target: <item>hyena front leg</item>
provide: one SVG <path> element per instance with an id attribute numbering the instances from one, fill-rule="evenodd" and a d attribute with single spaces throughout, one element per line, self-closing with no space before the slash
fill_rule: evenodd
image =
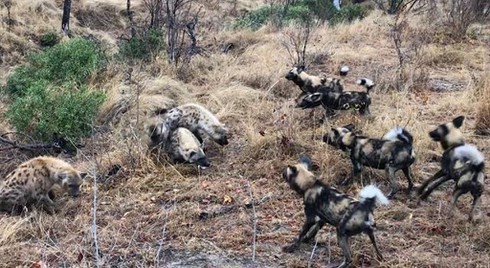
<path id="1" fill-rule="evenodd" d="M 50 199 L 48 195 L 42 195 L 38 198 L 37 202 L 41 207 L 44 210 L 49 214 L 52 215 L 55 213 L 55 206 L 54 202 Z"/>

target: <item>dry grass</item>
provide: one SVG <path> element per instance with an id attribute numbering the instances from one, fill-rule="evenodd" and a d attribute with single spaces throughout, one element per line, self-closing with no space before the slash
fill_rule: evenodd
<path id="1" fill-rule="evenodd" d="M 183 83 L 162 56 L 149 66 L 133 66 L 133 83 L 124 85 L 123 78 L 127 66 L 110 66 L 104 77 L 97 77 L 90 83 L 109 94 L 97 121 L 108 126 L 107 131 L 87 139 L 81 153 L 71 161 L 82 170 L 94 169 L 97 174 L 106 174 L 113 164 L 122 164 L 123 170 L 115 176 L 100 180 L 97 186 L 97 240 L 101 255 L 95 256 L 92 227 L 94 186 L 91 179 L 85 184 L 81 198 L 59 197 L 59 214 L 51 216 L 35 211 L 23 217 L 0 216 L 0 267 L 28 267 L 40 260 L 48 266 L 94 267 L 98 258 L 102 267 L 159 267 L 178 266 L 242 267 L 251 265 L 253 215 L 247 182 L 251 184 L 257 215 L 256 258 L 260 267 L 306 267 L 314 245 L 306 245 L 294 254 L 282 254 L 281 247 L 295 239 L 303 221 L 302 202 L 281 179 L 280 173 L 284 165 L 295 162 L 300 155 L 308 153 L 319 167 L 317 172 L 325 182 L 335 185 L 352 171 L 347 155 L 324 144 L 321 137 L 332 127 L 352 123 L 365 135 L 378 138 L 395 125 L 405 126 L 414 135 L 417 160 L 413 167 L 416 184 L 421 183 L 437 170 L 441 149 L 427 134 L 433 127 L 458 115 L 467 116 L 462 132 L 488 156 L 489 138 L 471 134 L 488 131 L 490 114 L 488 67 L 490 53 L 487 42 L 475 41 L 444 46 L 428 37 L 432 31 L 420 17 L 408 17 L 409 27 L 403 38 L 405 47 L 411 57 L 404 72 L 403 91 L 393 91 L 398 61 L 390 35 L 391 18 L 376 12 L 360 22 L 333 28 L 321 27 L 313 32 L 308 54 L 315 60 L 311 67 L 313 73 L 335 74 L 340 64 L 348 64 L 352 70 L 345 80 L 346 89 L 361 90 L 354 82 L 359 77 L 370 77 L 378 84 L 372 93 L 372 115 L 364 118 L 350 112 L 343 112 L 320 125 L 323 108 L 303 111 L 295 109 L 293 100 L 299 93 L 297 87 L 283 78 L 292 64 L 282 43 L 284 35 L 267 26 L 256 33 L 248 30 L 224 31 L 216 23 L 220 11 L 214 1 L 206 3 L 205 34 L 199 36 L 210 57 L 194 57 Z M 471 199 L 463 197 L 453 219 L 446 218 L 452 185 L 446 185 L 417 207 L 414 195 L 402 194 L 387 207 L 376 209 L 378 244 L 386 260 L 378 263 L 366 236 L 355 237 L 351 242 L 356 266 L 373 267 L 483 267 L 490 263 L 489 227 L 489 197 L 484 193 L 480 223 L 475 225 L 465 222 Z M 230 145 L 223 147 L 206 141 L 206 151 L 212 167 L 200 172 L 188 165 L 172 165 L 147 153 L 141 128 L 155 108 L 166 108 L 189 102 L 199 102 L 216 114 L 231 130 Z M 22 60 L 22 52 L 35 47 L 26 37 L 43 29 L 58 28 L 61 7 L 47 0 L 15 5 L 15 16 L 19 23 L 10 34 L 0 25 L 1 40 L 7 51 L 2 69 L 6 70 Z M 74 12 L 72 27 L 76 33 L 95 33 L 113 47 L 125 21 L 122 12 L 125 1 L 84 1 Z M 313 267 L 331 267 L 341 261 L 341 252 L 336 242 L 333 228 L 326 227 L 319 234 L 319 245 L 312 260 Z M 365 168 L 364 181 L 376 182 L 386 192 L 390 186 L 383 171 Z M 1 153 L 2 174 L 24 159 Z M 341 189 L 355 196 L 362 185 L 355 184 Z M 412 53 L 413 39 L 425 42 L 417 53 Z M 231 17 L 234 12 L 232 3 L 228 3 L 220 9 Z M 237 1 L 237 9 L 254 6 L 254 1 Z M 30 15 L 36 9 L 43 10 L 43 21 Z M 233 42 L 234 48 L 227 53 L 222 52 L 223 46 Z M 142 8 L 137 0 L 138 21 L 143 18 Z M 406 180 L 399 174 L 401 184 L 406 187 Z M 2 131 L 10 127 L 2 122 Z"/>

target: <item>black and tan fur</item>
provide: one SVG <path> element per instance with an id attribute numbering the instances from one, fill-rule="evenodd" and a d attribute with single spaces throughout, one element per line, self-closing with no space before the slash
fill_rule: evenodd
<path id="1" fill-rule="evenodd" d="M 327 82 L 327 78 L 310 75 L 305 72 L 305 66 L 298 66 L 293 68 L 286 74 L 285 78 L 293 82 L 304 92 L 315 92 L 322 86 Z"/>
<path id="2" fill-rule="evenodd" d="M 300 159 L 300 163 L 293 165 L 288 165 L 283 171 L 282 176 L 294 191 L 303 197 L 305 217 L 305 222 L 297 239 L 290 245 L 283 248 L 284 252 L 292 252 L 299 248 L 300 244 L 309 241 L 314 238 L 320 229 L 327 223 L 335 227 L 338 241 L 344 256 L 344 262 L 338 267 L 347 267 L 352 263 L 352 259 L 348 241 L 349 237 L 362 233 L 364 233 L 368 235 L 376 251 L 378 259 L 382 260 L 382 256 L 377 246 L 374 231 L 375 226 L 374 213 L 375 203 L 388 204 L 387 198 L 373 185 L 368 186 L 361 190 L 359 201 L 319 181 L 310 170 L 311 166 L 311 160 L 305 156 Z"/>
<path id="3" fill-rule="evenodd" d="M 304 94 L 299 96 L 296 101 L 296 107 L 304 109 L 316 107 L 322 105 L 330 115 L 334 110 L 348 110 L 353 109 L 358 110 L 361 115 L 370 114 L 371 96 L 370 98 L 369 92 L 348 91 L 344 91 L 343 92 L 343 87 L 336 87 L 337 89 L 342 91 L 335 91 L 330 87 L 321 87 L 317 92 Z"/>
<path id="4" fill-rule="evenodd" d="M 60 186 L 72 196 L 75 197 L 80 194 L 80 187 L 86 174 L 78 171 L 71 165 L 63 160 L 52 157 L 44 156 L 40 156 L 27 161 L 21 164 L 13 171 L 7 175 L 5 179 L 0 182 L 0 211 L 16 214 L 21 213 L 26 206 L 29 209 L 39 206 L 51 215 L 55 212 L 55 204 L 51 197 L 53 196 L 51 190 L 56 186 Z"/>
<path id="5" fill-rule="evenodd" d="M 332 128 L 330 132 L 323 137 L 323 141 L 335 147 L 343 150 L 349 152 L 351 161 L 353 166 L 353 173 L 352 178 L 360 182 L 362 175 L 362 167 L 366 166 L 378 169 L 384 169 L 389 176 L 391 187 L 391 191 L 388 196 L 392 197 L 399 191 L 398 181 L 395 173 L 401 169 L 408 180 L 408 187 L 407 191 L 411 190 L 413 186 L 411 170 L 411 166 L 415 160 L 413 148 L 413 137 L 409 132 L 402 128 L 397 127 L 391 130 L 381 139 L 375 139 L 357 135 L 353 132 L 354 126 L 350 124 L 346 126 L 337 128 Z"/>
<path id="6" fill-rule="evenodd" d="M 459 197 L 463 194 L 470 193 L 473 198 L 472 208 L 469 217 L 469 221 L 473 220 L 476 210 L 479 206 L 484 188 L 484 156 L 476 147 L 470 144 L 466 143 L 460 130 L 458 129 L 462 126 L 464 119 L 463 115 L 453 119 L 452 122 L 440 125 L 435 129 L 429 132 L 429 136 L 435 141 L 440 143 L 444 151 L 441 162 L 441 169 L 434 175 L 423 183 L 419 190 L 420 200 L 425 200 L 432 192 L 435 189 L 443 183 L 450 180 L 455 181 L 455 187 L 452 198 L 451 206 L 449 214 L 451 214 Z"/>

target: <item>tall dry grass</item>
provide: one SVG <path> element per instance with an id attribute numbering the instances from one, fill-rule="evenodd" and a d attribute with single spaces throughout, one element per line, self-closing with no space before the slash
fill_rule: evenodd
<path id="1" fill-rule="evenodd" d="M 40 260 L 49 266 L 93 267 L 98 258 L 102 267 L 156 267 L 178 262 L 192 266 L 210 265 L 243 267 L 249 264 L 252 253 L 253 218 L 248 182 L 256 205 L 257 234 L 256 257 L 260 266 L 306 267 L 313 245 L 303 247 L 296 254 L 283 254 L 279 248 L 295 238 L 303 222 L 302 202 L 281 179 L 280 172 L 286 164 L 293 163 L 303 154 L 310 155 L 318 168 L 316 172 L 325 182 L 335 185 L 352 172 L 348 155 L 322 143 L 322 136 L 333 127 L 354 123 L 362 135 L 380 137 L 394 126 L 403 126 L 413 134 L 417 160 L 413 167 L 415 183 L 419 184 L 437 171 L 441 148 L 429 138 L 428 132 L 437 125 L 460 115 L 466 115 L 463 132 L 469 141 L 484 149 L 490 145 L 488 140 L 472 133 L 486 124 L 488 109 L 488 47 L 482 42 L 442 44 L 432 37 L 430 25 L 419 16 L 407 15 L 408 28 L 403 36 L 402 47 L 409 57 L 403 76 L 403 87 L 396 91 L 398 61 L 391 35 L 392 18 L 375 12 L 362 21 L 333 27 L 322 26 L 314 30 L 307 52 L 312 60 L 312 72 L 334 75 L 341 64 L 347 64 L 353 71 L 343 80 L 347 90 L 364 90 L 354 83 L 360 77 L 372 78 L 377 85 L 372 92 L 371 116 L 361 117 L 354 112 L 344 111 L 320 124 L 324 109 L 302 110 L 294 108 L 294 99 L 300 92 L 295 85 L 283 78 L 292 63 L 283 45 L 284 33 L 267 26 L 255 33 L 249 30 L 217 31 L 212 19 L 206 21 L 205 33 L 198 36 L 210 55 L 194 57 L 183 81 L 162 55 L 151 64 L 133 66 L 132 83 L 124 83 L 125 65 L 109 66 L 106 74 L 89 81 L 108 94 L 97 121 L 108 128 L 84 141 L 85 146 L 73 161 L 80 170 L 96 170 L 97 175 L 104 175 L 117 163 L 123 170 L 109 178 L 100 178 L 96 186 L 90 177 L 83 189 L 83 195 L 76 200 L 62 195 L 57 201 L 60 211 L 55 217 L 35 211 L 24 217 L 0 216 L 0 267 L 29 266 Z M 488 198 L 484 194 L 481 224 L 474 226 L 465 222 L 470 200 L 464 196 L 453 219 L 446 218 L 451 188 L 444 186 L 418 207 L 412 195 L 401 194 L 388 208 L 379 208 L 376 212 L 378 242 L 386 260 L 380 263 L 375 261 L 367 237 L 355 237 L 351 242 L 356 265 L 370 267 L 446 267 L 485 266 L 490 259 L 485 235 L 488 231 Z M 189 102 L 197 102 L 205 106 L 230 128 L 230 144 L 224 147 L 205 141 L 206 151 L 212 166 L 203 172 L 189 165 L 171 165 L 161 158 L 155 158 L 146 151 L 145 135 L 141 128 L 155 109 L 170 107 Z M 123 15 L 124 1 L 84 1 L 75 12 L 72 24 L 75 32 L 97 33 L 116 52 L 115 45 L 125 19 Z M 9 49 L 9 58 L 30 46 L 21 33 L 57 26 L 61 10 L 54 3 L 47 0 L 36 4 L 26 3 L 27 9 L 16 8 L 19 24 L 6 44 L 12 47 L 16 39 L 23 49 Z M 312 259 L 313 267 L 338 264 L 342 259 L 332 228 L 326 226 L 319 234 L 319 245 Z M 378 184 L 384 192 L 390 187 L 384 171 L 364 168 L 364 181 Z M 92 219 L 94 186 L 97 187 L 97 240 L 101 255 L 95 257 Z M 41 5 L 51 16 L 42 23 L 29 16 L 31 5 Z M 362 185 L 357 183 L 349 187 L 338 188 L 355 196 Z M 239 6 L 253 7 L 252 1 L 237 1 Z M 222 49 L 229 42 L 235 47 L 226 54 Z M 143 18 L 143 7 L 136 5 L 139 19 Z M 102 11 L 109 11 L 97 20 L 89 15 L 96 16 Z M 206 14 L 218 16 L 218 11 L 209 9 Z M 402 186 L 407 186 L 402 174 L 398 174 Z M 114 25 L 106 25 L 114 18 Z M 205 3 L 211 8 L 216 3 Z"/>

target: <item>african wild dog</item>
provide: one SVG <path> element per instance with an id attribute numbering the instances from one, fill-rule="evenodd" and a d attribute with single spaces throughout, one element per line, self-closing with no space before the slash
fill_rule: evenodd
<path id="1" fill-rule="evenodd" d="M 373 81 L 367 78 L 361 78 L 356 81 L 357 84 L 360 85 L 364 86 L 367 90 L 368 94 L 369 92 L 375 85 Z"/>
<path id="2" fill-rule="evenodd" d="M 376 251 L 377 256 L 380 261 L 383 258 L 377 246 L 374 234 L 375 223 L 374 216 L 375 203 L 388 204 L 388 200 L 378 188 L 372 185 L 363 188 L 359 194 L 360 199 L 359 201 L 319 181 L 311 171 L 311 158 L 303 156 L 298 164 L 294 165 L 288 165 L 283 171 L 282 177 L 296 193 L 303 197 L 305 217 L 305 222 L 297 239 L 290 245 L 283 248 L 284 252 L 292 252 L 299 248 L 301 243 L 310 241 L 326 223 L 335 227 L 338 241 L 344 256 L 343 263 L 338 267 L 347 267 L 351 264 L 352 260 L 351 254 L 348 242 L 349 237 L 362 233 L 364 233 L 368 235 Z"/>
<path id="3" fill-rule="evenodd" d="M 451 180 L 455 180 L 455 188 L 453 193 L 451 206 L 449 214 L 451 214 L 460 195 L 467 193 L 471 193 L 473 200 L 472 208 L 469 217 L 470 222 L 474 219 L 475 210 L 479 205 L 484 188 L 484 156 L 475 146 L 466 143 L 459 128 L 461 127 L 464 120 L 464 116 L 460 116 L 453 119 L 451 123 L 442 124 L 432 131 L 429 132 L 430 137 L 435 141 L 440 143 L 444 151 L 441 162 L 441 169 L 429 179 L 423 183 L 419 190 L 419 194 L 420 200 L 424 200 L 430 195 L 433 190 L 446 181 Z"/>
<path id="4" fill-rule="evenodd" d="M 345 65 L 341 67 L 339 71 L 339 75 L 342 76 L 346 76 L 350 70 L 351 69 L 347 66 Z"/>
<path id="5" fill-rule="evenodd" d="M 318 88 L 322 86 L 327 82 L 327 78 L 310 75 L 305 72 L 305 66 L 298 66 L 292 68 L 285 77 L 288 80 L 292 81 L 304 92 L 317 92 Z"/>
<path id="6" fill-rule="evenodd" d="M 201 144 L 203 141 L 202 134 L 206 134 L 209 136 L 217 143 L 223 146 L 228 144 L 228 137 L 229 131 L 227 127 L 223 124 L 208 110 L 202 106 L 194 103 L 189 103 L 170 109 L 170 110 L 161 112 L 165 127 L 161 127 L 164 131 L 169 127 L 171 132 L 177 127 L 183 127 L 189 129 L 196 137 Z M 160 135 L 158 131 L 153 135 L 157 136 Z"/>
<path id="7" fill-rule="evenodd" d="M 371 105 L 371 98 L 368 92 L 347 91 L 339 92 L 335 92 L 327 88 L 321 88 L 318 92 L 305 94 L 301 95 L 296 101 L 296 107 L 304 109 L 316 107 L 322 105 L 326 110 L 328 115 L 329 114 L 333 113 L 333 110 L 345 110 L 354 109 L 359 110 L 360 115 L 370 114 L 369 106 Z"/>
<path id="8" fill-rule="evenodd" d="M 385 134 L 382 139 L 375 139 L 357 135 L 353 132 L 354 126 L 350 124 L 343 127 L 336 128 L 332 128 L 330 132 L 323 137 L 323 141 L 335 147 L 343 150 L 349 152 L 351 161 L 353 166 L 353 176 L 350 178 L 362 182 L 362 167 L 366 166 L 378 169 L 384 169 L 390 178 L 391 190 L 388 196 L 392 198 L 399 189 L 397 177 L 395 175 L 396 171 L 402 170 L 408 181 L 408 187 L 407 191 L 411 190 L 413 186 L 411 170 L 411 166 L 415 160 L 415 156 L 413 148 L 413 137 L 408 131 L 400 127 L 396 127 Z"/>
<path id="9" fill-rule="evenodd" d="M 7 175 L 5 179 L 0 182 L 0 210 L 6 212 L 17 214 L 21 213 L 24 209 L 24 207 L 31 208 L 39 205 L 43 209 L 50 214 L 55 213 L 55 205 L 50 196 L 54 196 L 51 192 L 52 188 L 57 184 L 67 191 L 71 196 L 75 197 L 80 194 L 80 187 L 86 174 L 78 171 L 71 165 L 63 160 L 52 157 L 44 156 L 40 156 L 29 160 L 21 164 L 13 171 Z"/>

